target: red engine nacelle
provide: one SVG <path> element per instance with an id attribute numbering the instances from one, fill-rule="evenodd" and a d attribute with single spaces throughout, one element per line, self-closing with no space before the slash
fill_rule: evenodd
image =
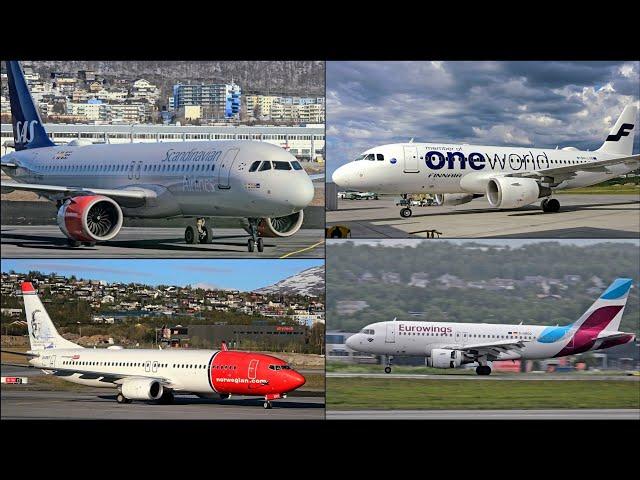
<path id="1" fill-rule="evenodd" d="M 110 240 L 117 235 L 123 225 L 123 215 L 120 206 L 110 198 L 99 195 L 73 197 L 65 201 L 58 211 L 57 222 L 62 232 L 70 239 L 81 242 L 93 242 Z"/>
<path id="2" fill-rule="evenodd" d="M 304 217 L 303 210 L 283 217 L 271 218 L 263 218 L 258 225 L 258 232 L 260 236 L 267 237 L 288 237 L 296 233 L 301 227 Z"/>

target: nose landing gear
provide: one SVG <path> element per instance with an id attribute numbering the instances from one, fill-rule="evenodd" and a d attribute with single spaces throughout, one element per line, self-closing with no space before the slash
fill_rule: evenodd
<path id="1" fill-rule="evenodd" d="M 263 239 L 258 236 L 258 219 L 252 218 L 248 218 L 249 225 L 249 229 L 251 237 L 248 240 L 247 244 L 249 252 L 254 252 L 256 246 L 259 253 L 264 251 L 264 246 Z"/>
<path id="2" fill-rule="evenodd" d="M 386 374 L 390 374 L 392 370 L 392 365 L 393 357 L 391 356 L 387 356 L 386 359 L 386 364 L 384 370 L 384 371 Z"/>
<path id="3" fill-rule="evenodd" d="M 410 203 L 408 199 L 408 194 L 401 194 L 402 201 L 401 199 L 400 204 L 404 206 L 403 207 L 400 211 L 400 216 L 404 218 L 408 218 L 412 216 L 412 210 L 410 207 Z"/>
<path id="4" fill-rule="evenodd" d="M 191 225 L 187 226 L 185 230 L 185 240 L 187 244 L 208 244 L 212 243 L 213 237 L 213 229 L 209 226 L 206 225 L 206 219 L 202 217 L 196 219 L 195 226 Z"/>

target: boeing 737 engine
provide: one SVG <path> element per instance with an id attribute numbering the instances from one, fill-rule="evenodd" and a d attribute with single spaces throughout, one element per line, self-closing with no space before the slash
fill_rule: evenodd
<path id="1" fill-rule="evenodd" d="M 162 385 L 158 380 L 143 378 L 126 378 L 122 384 L 121 392 L 117 397 L 118 403 L 128 403 L 132 400 L 157 400 L 161 398 L 164 390 Z"/>
<path id="2" fill-rule="evenodd" d="M 431 357 L 427 357 L 425 362 L 427 366 L 437 368 L 457 368 L 461 366 L 463 362 L 463 354 L 460 350 L 440 349 L 433 349 L 431 352 Z"/>
<path id="3" fill-rule="evenodd" d="M 304 215 L 302 210 L 284 217 L 270 218 L 262 218 L 258 226 L 258 231 L 261 236 L 268 237 L 288 237 L 296 233 L 302 226 Z"/>
<path id="4" fill-rule="evenodd" d="M 546 197 L 551 195 L 551 191 L 548 187 L 540 186 L 536 180 L 529 178 L 505 177 L 497 177 L 489 180 L 486 191 L 489 204 L 493 207 L 504 209 L 519 208 L 531 204 L 541 197 Z"/>
<path id="5" fill-rule="evenodd" d="M 57 223 L 62 232 L 75 244 L 84 243 L 94 243 L 109 240 L 117 235 L 123 225 L 123 214 L 119 205 L 113 200 L 107 197 L 99 195 L 76 196 L 67 200 L 60 206 L 57 216 Z"/>
<path id="6" fill-rule="evenodd" d="M 472 201 L 476 197 L 472 194 L 435 194 L 435 201 L 438 206 L 454 206 L 464 204 Z"/>

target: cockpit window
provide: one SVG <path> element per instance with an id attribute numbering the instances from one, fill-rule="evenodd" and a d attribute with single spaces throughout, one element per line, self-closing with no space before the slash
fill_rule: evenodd
<path id="1" fill-rule="evenodd" d="M 260 161 L 257 161 L 253 162 L 249 170 L 249 172 L 255 172 L 258 168 L 261 162 Z"/>
<path id="2" fill-rule="evenodd" d="M 270 170 L 271 168 L 271 162 L 269 161 L 264 161 L 260 167 L 259 170 L 260 171 Z"/>
<path id="3" fill-rule="evenodd" d="M 371 329 L 363 329 L 362 332 L 364 334 L 371 335 L 375 335 L 375 330 Z"/>
<path id="4" fill-rule="evenodd" d="M 302 170 L 303 168 L 298 161 L 292 161 L 291 163 L 293 167 L 294 170 Z"/>
<path id="5" fill-rule="evenodd" d="M 365 160 L 374 161 L 375 161 L 375 157 L 374 154 L 368 154 L 367 156 L 366 154 Z"/>
<path id="6" fill-rule="evenodd" d="M 357 161 L 362 160 L 365 158 L 365 155 L 363 154 L 359 156 L 353 161 Z"/>
<path id="7" fill-rule="evenodd" d="M 376 157 L 378 161 L 384 161 L 384 155 L 382 154 L 376 154 Z"/>
<path id="8" fill-rule="evenodd" d="M 288 365 L 272 365 L 274 364 L 268 366 L 268 368 L 272 370 L 289 370 L 292 368 Z"/>
<path id="9" fill-rule="evenodd" d="M 274 170 L 291 170 L 291 168 L 292 168 L 290 163 L 285 161 L 275 161 L 273 162 L 274 166 Z"/>

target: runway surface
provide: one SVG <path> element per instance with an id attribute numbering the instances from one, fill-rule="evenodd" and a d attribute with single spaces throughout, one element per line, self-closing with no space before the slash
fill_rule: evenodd
<path id="1" fill-rule="evenodd" d="M 564 410 L 559 409 L 555 410 L 364 410 L 342 411 L 327 411 L 327 420 L 458 420 L 600 420 L 640 420 L 640 410 L 634 409 L 570 409 Z"/>
<path id="2" fill-rule="evenodd" d="M 478 198 L 467 204 L 449 207 L 445 206 L 413 207 L 413 217 L 404 219 L 399 216 L 400 207 L 395 205 L 395 198 L 383 197 L 379 200 L 338 200 L 338 210 L 326 212 L 327 225 L 345 225 L 351 228 L 351 238 L 426 238 L 425 230 L 436 230 L 441 233 L 441 238 L 492 238 L 637 238 L 640 233 L 640 198 L 636 195 L 563 194 L 555 196 L 561 203 L 561 212 L 546 215 L 540 208 L 538 203 L 516 210 L 497 210 L 489 208 L 486 198 Z"/>
<path id="3" fill-rule="evenodd" d="M 3 258 L 74 258 L 163 257 L 178 258 L 182 257 L 195 258 L 223 257 L 228 258 L 242 257 L 255 258 L 322 258 L 324 254 L 324 232 L 320 229 L 301 229 L 294 236 L 283 238 L 264 238 L 265 249 L 263 253 L 247 251 L 247 235 L 244 230 L 236 228 L 215 229 L 213 243 L 207 244 L 189 245 L 184 241 L 184 228 L 168 228 L 124 227 L 114 240 L 100 243 L 93 247 L 84 246 L 75 248 L 69 247 L 65 237 L 57 226 L 49 225 L 32 226 L 28 225 L 1 226 L 1 244 Z"/>
<path id="4" fill-rule="evenodd" d="M 264 410 L 262 399 L 253 397 L 233 397 L 227 400 L 215 400 L 201 399 L 194 396 L 177 396 L 174 405 L 161 405 L 151 402 L 137 402 L 121 405 L 115 401 L 115 389 L 83 389 L 77 392 L 71 391 L 38 391 L 10 390 L 11 387 L 4 387 L 1 393 L 1 419 L 127 419 L 150 420 L 216 420 L 238 419 L 257 420 L 262 419 L 323 420 L 325 413 L 323 396 L 301 396 L 291 395 L 286 399 L 273 401 L 272 410 Z"/>
<path id="5" fill-rule="evenodd" d="M 444 381 L 455 380 L 484 381 L 566 381 L 570 380 L 581 381 L 640 381 L 640 376 L 612 375 L 547 374 L 522 374 L 481 376 L 477 375 L 447 375 L 407 374 L 363 373 L 336 373 L 326 372 L 326 378 L 350 378 L 401 379 L 428 380 L 440 380 Z"/>

